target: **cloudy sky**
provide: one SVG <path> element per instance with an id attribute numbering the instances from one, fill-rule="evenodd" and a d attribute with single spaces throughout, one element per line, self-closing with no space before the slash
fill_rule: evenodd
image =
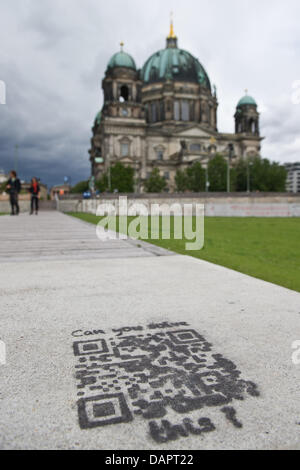
<path id="1" fill-rule="evenodd" d="M 23 179 L 36 175 L 49 185 L 63 182 L 64 176 L 70 176 L 73 183 L 88 177 L 90 172 L 88 151 L 90 143 L 92 122 L 102 105 L 101 82 L 109 59 L 119 48 L 120 41 L 125 41 L 125 50 L 133 56 L 140 68 L 152 53 L 165 46 L 165 38 L 168 33 L 170 11 L 174 12 L 175 32 L 179 39 L 179 46 L 195 55 L 200 61 L 217 87 L 219 100 L 218 125 L 220 131 L 233 132 L 235 106 L 247 87 L 259 104 L 262 133 L 266 138 L 263 145 L 263 156 L 281 162 L 300 161 L 300 104 L 296 104 L 300 95 L 292 84 L 300 89 L 300 0 L 211 0 L 207 2 L 199 0 L 61 0 L 0 0 L 0 79 L 7 84 L 7 104 L 0 106 L 0 167 L 7 171 L 13 166 L 15 144 L 19 145 L 19 174 Z"/>

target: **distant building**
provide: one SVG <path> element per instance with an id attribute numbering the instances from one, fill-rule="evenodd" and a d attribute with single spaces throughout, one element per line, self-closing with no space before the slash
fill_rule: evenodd
<path id="1" fill-rule="evenodd" d="M 288 173 L 287 178 L 286 188 L 288 192 L 295 193 L 300 193 L 300 162 L 296 162 L 298 163 L 289 163 L 285 164 L 285 167 Z"/>
<path id="2" fill-rule="evenodd" d="M 50 191 L 50 196 L 52 200 L 55 199 L 55 196 L 63 196 L 67 194 L 70 194 L 71 190 L 71 186 L 67 184 L 63 184 L 61 185 L 57 185 L 52 187 Z"/>
<path id="3" fill-rule="evenodd" d="M 233 159 L 244 159 L 260 155 L 262 138 L 260 134 L 258 105 L 255 100 L 247 94 L 237 103 L 235 114 L 235 133 L 221 133 L 217 126 L 217 113 L 218 103 L 216 87 L 212 86 L 208 75 L 198 59 L 188 52 L 178 47 L 178 42 L 171 23 L 170 33 L 167 39 L 166 48 L 154 53 L 146 62 L 142 69 L 138 70 L 133 58 L 121 48 L 109 61 L 102 84 L 104 99 L 102 110 L 97 114 L 93 127 L 92 146 L 90 150 L 91 173 L 97 179 L 118 161 L 134 168 L 139 191 L 143 192 L 145 182 L 154 168 L 158 168 L 161 175 L 165 177 L 170 191 L 174 191 L 176 171 L 188 168 L 195 162 L 200 162 L 205 168 L 210 160 L 218 151 L 228 157 L 229 149 L 233 149 Z"/>

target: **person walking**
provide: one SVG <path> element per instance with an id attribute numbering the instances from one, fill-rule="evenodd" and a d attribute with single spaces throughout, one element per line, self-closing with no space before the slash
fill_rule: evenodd
<path id="1" fill-rule="evenodd" d="M 39 205 L 40 187 L 37 178 L 33 177 L 31 181 L 31 185 L 29 189 L 29 191 L 31 194 L 31 209 L 30 214 L 31 216 L 34 212 L 35 210 L 35 214 L 38 215 Z"/>
<path id="2" fill-rule="evenodd" d="M 7 184 L 6 188 L 9 193 L 10 197 L 11 213 L 11 215 L 19 215 L 19 201 L 18 203 L 19 194 L 21 190 L 21 185 L 20 181 L 17 177 L 17 173 L 13 170 L 12 170 L 9 175 L 10 177 L 7 183 Z"/>

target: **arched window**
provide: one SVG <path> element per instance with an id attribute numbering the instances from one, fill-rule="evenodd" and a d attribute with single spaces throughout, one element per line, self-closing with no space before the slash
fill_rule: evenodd
<path id="1" fill-rule="evenodd" d="M 189 102 L 186 100 L 182 100 L 181 104 L 182 118 L 183 121 L 189 121 L 190 119 L 189 106 Z"/>
<path id="2" fill-rule="evenodd" d="M 190 101 L 190 121 L 194 121 L 195 119 L 195 105 L 194 101 Z"/>
<path id="3" fill-rule="evenodd" d="M 179 101 L 175 101 L 174 104 L 174 119 L 175 121 L 179 121 L 180 119 L 180 103 Z"/>
<path id="4" fill-rule="evenodd" d="M 151 122 L 157 122 L 157 109 L 156 104 L 155 102 L 151 104 Z"/>
<path id="5" fill-rule="evenodd" d="M 208 120 L 208 106 L 206 102 L 202 102 L 201 107 L 201 122 L 207 122 Z"/>
<path id="6" fill-rule="evenodd" d="M 124 157 L 128 156 L 129 154 L 129 144 L 124 142 L 125 143 L 121 143 L 121 156 Z"/>
<path id="7" fill-rule="evenodd" d="M 124 102 L 128 101 L 129 97 L 129 90 L 127 86 L 126 85 L 122 85 L 124 86 L 121 86 L 120 91 L 120 99 L 119 97 L 120 102 Z"/>
<path id="8" fill-rule="evenodd" d="M 145 106 L 145 113 L 147 122 L 150 122 L 150 117 L 149 113 L 150 115 L 149 110 L 149 106 L 147 103 Z"/>
<path id="9" fill-rule="evenodd" d="M 164 121 L 165 119 L 164 101 L 162 99 L 160 102 L 160 121 Z"/>
<path id="10" fill-rule="evenodd" d="M 162 161 L 163 159 L 164 154 L 164 150 L 160 148 L 158 149 L 157 150 L 157 159 L 158 161 Z"/>
<path id="11" fill-rule="evenodd" d="M 130 154 L 130 143 L 129 139 L 125 138 L 121 138 L 123 139 L 120 142 L 120 149 L 121 157 L 128 157 Z"/>

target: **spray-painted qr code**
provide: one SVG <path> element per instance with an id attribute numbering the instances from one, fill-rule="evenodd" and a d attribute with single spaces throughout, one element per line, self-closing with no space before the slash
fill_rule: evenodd
<path id="1" fill-rule="evenodd" d="M 236 417 L 235 409 L 228 405 L 235 400 L 243 400 L 246 394 L 253 396 L 259 396 L 255 383 L 240 378 L 241 373 L 233 363 L 213 351 L 212 345 L 207 342 L 204 337 L 185 323 L 185 322 L 174 324 L 167 323 L 117 329 L 107 334 L 103 330 L 84 333 L 94 335 L 92 339 L 84 338 L 73 343 L 74 354 L 78 359 L 76 370 L 78 397 L 78 414 L 80 427 L 84 429 L 130 422 L 136 419 L 146 420 L 150 436 L 157 442 L 165 442 L 193 434 L 202 434 L 216 430 L 213 422 L 208 418 L 202 417 L 195 422 L 193 412 L 210 407 L 219 407 L 229 421 L 238 428 L 243 426 Z M 181 416 L 181 422 L 174 425 L 169 420 L 175 416 Z M 84 336 L 83 330 L 79 330 L 72 336 Z"/>

